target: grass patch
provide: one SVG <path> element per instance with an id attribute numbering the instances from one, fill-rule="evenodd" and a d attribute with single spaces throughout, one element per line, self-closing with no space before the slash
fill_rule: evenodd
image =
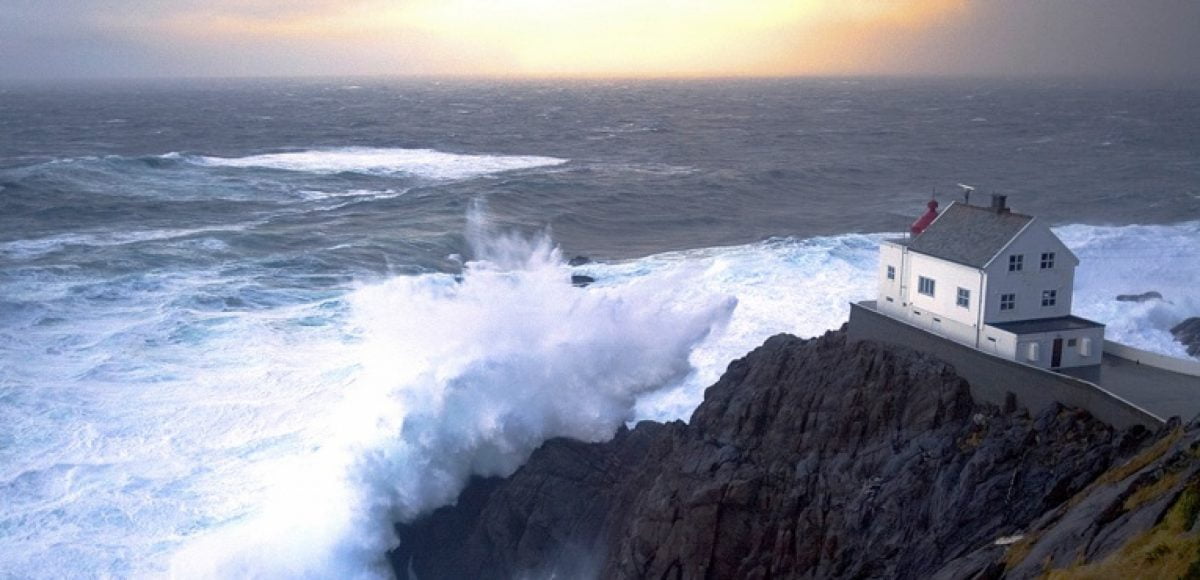
<path id="1" fill-rule="evenodd" d="M 1161 458 L 1183 435 L 1182 427 L 1178 427 L 1169 434 L 1124 464 L 1112 469 L 1100 476 L 1097 480 L 1096 484 L 1111 484 L 1119 482 L 1138 472 L 1153 462 Z"/>
<path id="2" fill-rule="evenodd" d="M 1101 561 L 1090 564 L 1077 563 L 1067 568 L 1048 572 L 1044 578 L 1053 580 L 1152 579 L 1183 578 L 1200 580 L 1200 535 L 1187 533 L 1195 522 L 1200 499 L 1200 490 L 1194 483 L 1182 492 L 1161 523 L 1132 539 L 1119 550 Z"/>

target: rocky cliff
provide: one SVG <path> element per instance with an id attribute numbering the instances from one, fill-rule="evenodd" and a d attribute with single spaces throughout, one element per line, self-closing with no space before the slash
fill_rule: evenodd
<path id="1" fill-rule="evenodd" d="M 728 368 L 687 423 L 642 423 L 599 445 L 559 439 L 547 442 L 511 478 L 474 481 L 456 505 L 397 528 L 402 545 L 390 555 L 399 578 L 767 578 L 772 577 L 943 578 L 1031 576 L 1050 568 L 1101 561 L 1130 538 L 1161 523 L 1140 511 L 1159 516 L 1194 486 L 1192 471 L 1169 471 L 1169 458 L 1192 452 L 1180 427 L 1159 441 L 1172 441 L 1149 458 L 1155 436 L 1139 428 L 1119 433 L 1080 410 L 1053 408 L 1033 418 L 1021 410 L 973 403 L 965 382 L 946 364 L 916 352 L 869 343 L 848 343 L 843 331 L 810 340 L 778 335 Z M 1089 518 L 1104 519 L 1119 535 L 1095 529 L 1081 561 L 1070 539 Z M 1139 475 L 1163 465 L 1159 478 Z"/>

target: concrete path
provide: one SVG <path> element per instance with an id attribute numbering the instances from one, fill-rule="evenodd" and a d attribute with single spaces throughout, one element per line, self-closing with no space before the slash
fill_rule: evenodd
<path id="1" fill-rule="evenodd" d="M 1200 377 L 1187 375 L 1140 364 L 1105 352 L 1103 359 L 1099 386 L 1152 413 L 1165 420 L 1172 416 L 1180 416 L 1185 423 L 1200 413 Z"/>

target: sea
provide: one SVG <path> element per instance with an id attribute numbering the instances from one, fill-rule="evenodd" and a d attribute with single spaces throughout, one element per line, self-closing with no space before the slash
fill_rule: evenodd
<path id="1" fill-rule="evenodd" d="M 874 297 L 879 240 L 903 234 L 931 197 L 944 204 L 963 197 L 959 183 L 974 186 L 974 204 L 1003 193 L 1013 208 L 1049 223 L 1079 258 L 1073 311 L 1106 324 L 1109 338 L 1171 356 L 1187 357 L 1168 329 L 1200 311 L 1200 95 L 1195 87 L 1085 81 L 867 78 L 640 81 L 540 81 L 328 78 L 34 83 L 0 85 L 0 578 L 388 578 L 384 555 L 395 542 L 391 525 L 451 503 L 471 476 L 511 474 L 548 437 L 602 441 L 638 419 L 685 420 L 728 364 L 778 332 L 815 337 L 846 322 L 850 302 Z M 1161 292 L 1162 300 L 1123 303 L 1116 295 Z"/>

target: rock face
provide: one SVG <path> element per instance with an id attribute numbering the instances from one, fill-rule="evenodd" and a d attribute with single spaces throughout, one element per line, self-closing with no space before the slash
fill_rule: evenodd
<path id="1" fill-rule="evenodd" d="M 1181 343 L 1187 346 L 1187 351 L 1190 356 L 1196 357 L 1200 357 L 1200 317 L 1193 317 L 1185 320 L 1171 329 L 1172 335 Z"/>
<path id="2" fill-rule="evenodd" d="M 505 480 L 474 481 L 457 506 L 440 509 L 424 519 L 397 527 L 402 546 L 390 555 L 398 577 L 441 578 L 736 578 L 815 577 L 960 578 L 1003 573 L 1003 549 L 988 549 L 998 537 L 1023 533 L 1030 524 L 1084 489 L 1115 462 L 1136 452 L 1150 434 L 1139 428 L 1120 434 L 1081 411 L 1054 407 L 1032 419 L 1022 411 L 975 404 L 964 381 L 946 364 L 915 352 L 868 343 L 848 344 L 843 331 L 806 341 L 786 335 L 775 336 L 746 357 L 732 363 L 687 423 L 642 423 L 602 445 L 555 439 L 542 446 L 520 470 Z"/>
<path id="3" fill-rule="evenodd" d="M 1200 578 L 1200 528 L 1197 521 L 1200 514 L 1200 423 L 1193 422 L 1185 428 L 1175 419 L 1164 431 L 1165 435 L 1136 456 L 1104 473 L 1080 493 L 1037 519 L 1010 548 L 987 547 L 963 559 L 991 561 L 1003 569 L 1007 578 L 1034 578 L 1049 575 L 1066 578 Z"/>
<path id="4" fill-rule="evenodd" d="M 1117 301 L 1130 302 L 1137 302 L 1139 303 L 1151 300 L 1162 300 L 1163 296 L 1158 291 L 1149 291 L 1139 294 L 1123 294 L 1115 296 Z"/>

